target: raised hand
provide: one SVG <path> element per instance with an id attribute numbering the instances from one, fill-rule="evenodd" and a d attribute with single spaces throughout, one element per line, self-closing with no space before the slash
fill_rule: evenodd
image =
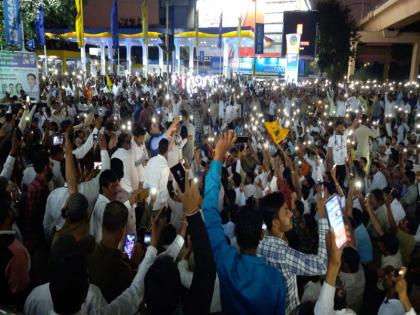
<path id="1" fill-rule="evenodd" d="M 200 209 L 202 199 L 200 194 L 198 190 L 197 183 L 193 183 L 195 182 L 190 183 L 189 176 L 188 172 L 186 172 L 185 177 L 185 186 L 184 193 L 180 196 L 183 206 L 184 213 L 187 217 L 188 216 L 192 215 Z"/>
<path id="2" fill-rule="evenodd" d="M 235 132 L 231 130 L 228 131 L 222 134 L 216 145 L 214 159 L 219 161 L 223 163 L 226 154 L 235 143 L 237 138 Z"/>

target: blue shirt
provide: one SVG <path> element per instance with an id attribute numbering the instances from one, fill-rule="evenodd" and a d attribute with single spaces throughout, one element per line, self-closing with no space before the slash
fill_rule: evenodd
<path id="1" fill-rule="evenodd" d="M 354 231 L 355 238 L 356 240 L 356 244 L 357 250 L 360 256 L 360 259 L 361 263 L 365 264 L 372 261 L 373 259 L 373 249 L 371 240 L 368 232 L 364 224 L 360 224 Z"/>
<path id="2" fill-rule="evenodd" d="M 274 268 L 266 264 L 265 258 L 241 254 L 233 247 L 229 246 L 225 237 L 221 219 L 218 207 L 219 193 L 221 182 L 221 172 L 222 164 L 218 161 L 212 161 L 209 172 L 206 177 L 205 188 L 205 192 L 203 204 L 203 214 L 215 261 L 220 284 L 220 291 L 222 307 L 223 311 L 232 314 L 268 315 L 273 314 L 285 314 L 285 298 L 287 291 L 284 279 L 281 273 Z"/>

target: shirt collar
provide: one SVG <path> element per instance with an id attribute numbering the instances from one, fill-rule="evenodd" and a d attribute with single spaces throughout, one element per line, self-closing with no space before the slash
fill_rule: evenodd
<path id="1" fill-rule="evenodd" d="M 288 246 L 287 242 L 277 237 L 269 235 L 265 235 L 267 236 L 264 236 L 263 242 L 272 243 L 276 243 L 281 245 Z"/>

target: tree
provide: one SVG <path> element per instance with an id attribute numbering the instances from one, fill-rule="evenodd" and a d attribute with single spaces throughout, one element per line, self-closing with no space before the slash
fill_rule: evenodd
<path id="1" fill-rule="evenodd" d="M 352 44 L 357 41 L 357 28 L 356 23 L 350 12 L 349 7 L 341 5 L 339 0 L 321 0 L 317 5 L 317 9 L 319 13 L 318 35 L 317 42 L 318 51 L 317 53 L 318 65 L 322 74 L 326 74 L 329 79 L 334 82 L 340 81 L 347 72 L 349 58 L 356 56 Z"/>
<path id="2" fill-rule="evenodd" d="M 75 2 L 74 0 L 20 0 L 22 18 L 23 22 L 25 39 L 35 38 L 35 22 L 38 12 L 38 6 L 43 5 L 45 12 L 45 28 L 55 28 L 74 29 L 74 20 L 76 15 Z M 0 24 L 0 40 L 4 43 L 4 22 Z M 3 5 L 0 5 L 0 20 L 4 21 L 3 14 Z"/>

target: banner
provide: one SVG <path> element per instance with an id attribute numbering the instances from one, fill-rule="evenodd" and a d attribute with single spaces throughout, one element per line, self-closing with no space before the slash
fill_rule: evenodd
<path id="1" fill-rule="evenodd" d="M 286 34 L 287 54 L 299 54 L 300 46 L 300 35 L 298 34 Z"/>
<path id="2" fill-rule="evenodd" d="M 148 0 L 143 0 L 142 3 L 142 24 L 143 40 L 146 46 L 147 46 L 149 42 L 148 33 Z"/>
<path id="3" fill-rule="evenodd" d="M 16 96 L 20 97 L 20 90 L 22 89 L 32 100 L 39 100 L 39 84 L 37 68 L 37 57 L 36 53 L 20 52 L 0 51 L 0 84 L 1 88 L 0 93 L 1 97 L 5 96 L 6 92 L 10 93 L 10 96 Z"/>
<path id="4" fill-rule="evenodd" d="M 113 0 L 112 4 L 111 19 L 111 23 L 112 43 L 112 47 L 116 50 L 118 51 L 119 47 L 119 34 L 118 15 L 118 0 Z"/>
<path id="5" fill-rule="evenodd" d="M 5 27 L 5 31 L 6 43 L 12 46 L 16 46 L 21 50 L 22 40 L 22 33 L 20 11 L 20 0 L 3 0 L 3 11 Z"/>
<path id="6" fill-rule="evenodd" d="M 203 50 L 202 49 L 199 53 L 199 63 L 203 64 L 204 62 L 205 57 L 204 59 L 204 57 L 205 55 Z"/>
<path id="7" fill-rule="evenodd" d="M 78 45 L 79 49 L 84 47 L 84 32 L 83 13 L 83 4 L 82 0 L 75 0 L 75 4 L 77 13 L 75 21 L 75 28 L 77 37 Z"/>
<path id="8" fill-rule="evenodd" d="M 220 15 L 219 28 L 218 39 L 218 43 L 217 47 L 220 48 L 222 47 L 222 34 L 223 24 L 222 26 L 223 20 L 223 11 Z"/>
<path id="9" fill-rule="evenodd" d="M 264 24 L 262 23 L 256 23 L 255 28 L 255 45 L 254 50 L 255 48 L 255 54 L 263 54 L 264 52 Z"/>
<path id="10" fill-rule="evenodd" d="M 39 8 L 37 17 L 35 21 L 35 29 L 37 41 L 40 46 L 44 46 L 45 44 L 45 37 L 44 18 L 44 9 L 41 5 Z"/>
<path id="11" fill-rule="evenodd" d="M 289 132 L 288 128 L 284 128 L 279 125 L 278 121 L 274 121 L 270 122 L 265 122 L 264 125 L 267 131 L 270 135 L 275 143 L 279 144 L 281 142 L 286 138 Z"/>

